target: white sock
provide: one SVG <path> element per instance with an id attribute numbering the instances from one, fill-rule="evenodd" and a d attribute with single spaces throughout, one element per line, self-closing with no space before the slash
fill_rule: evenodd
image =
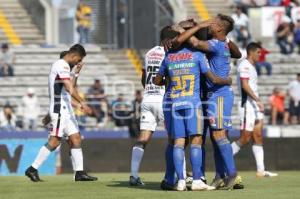
<path id="1" fill-rule="evenodd" d="M 231 146 L 233 151 L 233 155 L 235 155 L 239 152 L 241 147 L 236 143 L 238 142 L 232 142 Z"/>
<path id="2" fill-rule="evenodd" d="M 186 159 L 184 155 L 183 169 L 183 176 L 185 180 L 187 177 L 186 164 Z"/>
<path id="3" fill-rule="evenodd" d="M 76 168 L 75 161 L 72 155 L 70 153 L 70 158 L 72 166 L 73 171 L 75 171 Z"/>
<path id="4" fill-rule="evenodd" d="M 138 176 L 138 175 L 140 164 L 142 160 L 144 152 L 144 149 L 139 147 L 133 147 L 132 151 L 131 166 L 131 176 L 135 177 L 136 179 Z"/>
<path id="5" fill-rule="evenodd" d="M 264 153 L 263 146 L 261 145 L 253 145 L 252 148 L 253 153 L 255 157 L 257 169 L 258 172 L 263 172 L 265 171 L 264 158 Z"/>
<path id="6" fill-rule="evenodd" d="M 49 156 L 51 152 L 46 146 L 42 146 L 40 150 L 39 151 L 38 155 L 37 155 L 35 160 L 34 161 L 31 166 L 36 169 L 38 169 L 44 162 L 48 157 Z"/>
<path id="7" fill-rule="evenodd" d="M 83 156 L 82 149 L 80 148 L 72 148 L 71 151 L 71 155 L 74 161 L 75 171 L 83 171 Z"/>

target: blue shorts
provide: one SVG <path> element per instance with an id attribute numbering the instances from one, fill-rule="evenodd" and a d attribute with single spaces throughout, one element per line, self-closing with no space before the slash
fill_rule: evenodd
<path id="1" fill-rule="evenodd" d="M 195 135 L 202 135 L 203 123 L 202 109 L 198 108 L 200 109 L 187 109 L 173 110 L 172 113 L 171 122 L 171 126 L 172 138 L 175 139 L 180 138 L 184 138 Z"/>
<path id="2" fill-rule="evenodd" d="M 223 129 L 228 130 L 232 128 L 231 115 L 233 105 L 234 101 L 234 95 L 232 91 L 230 90 L 231 91 L 221 92 L 209 92 L 208 94 L 207 107 L 207 115 L 209 122 L 210 127 L 214 130 L 221 130 Z"/>

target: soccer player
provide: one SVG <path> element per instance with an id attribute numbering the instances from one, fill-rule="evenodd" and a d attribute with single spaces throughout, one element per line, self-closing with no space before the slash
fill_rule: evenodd
<path id="1" fill-rule="evenodd" d="M 42 147 L 31 166 L 25 171 L 25 175 L 30 178 L 33 182 L 37 182 L 41 181 L 38 173 L 38 169 L 55 149 L 60 145 L 61 139 L 65 133 L 69 138 L 70 142 L 72 142 L 71 154 L 74 160 L 76 173 L 75 176 L 75 181 L 94 181 L 98 179 L 88 175 L 83 169 L 83 156 L 81 146 L 81 137 L 76 119 L 75 118 L 71 103 L 71 96 L 77 101 L 78 105 L 84 112 L 89 114 L 91 111 L 87 104 L 82 100 L 74 86 L 80 73 L 75 74 L 75 77 L 71 80 L 70 72 L 72 67 L 76 65 L 82 65 L 81 63 L 86 54 L 85 50 L 81 45 L 77 44 L 70 48 L 67 54 L 63 58 L 53 63 L 49 76 L 49 88 L 50 102 L 49 113 L 44 122 L 50 121 L 50 136 L 47 143 Z"/>
<path id="2" fill-rule="evenodd" d="M 205 184 L 201 179 L 203 175 L 201 170 L 202 160 L 202 151 L 201 147 L 202 141 L 202 115 L 200 95 L 200 74 L 205 74 L 210 80 L 216 84 L 231 84 L 231 79 L 222 79 L 217 77 L 210 72 L 204 57 L 203 53 L 194 50 L 190 48 L 185 44 L 179 49 L 175 51 L 167 53 L 158 74 L 155 79 L 154 83 L 157 85 L 164 85 L 164 78 L 170 79 L 166 92 L 172 104 L 172 113 L 170 123 L 172 138 L 174 139 L 173 156 L 176 173 L 178 178 L 177 191 L 182 191 L 186 190 L 186 182 L 183 174 L 184 158 L 184 148 L 187 139 L 190 139 L 190 157 L 193 173 L 193 180 L 191 188 L 193 190 L 212 190 L 216 188 Z"/>
<path id="3" fill-rule="evenodd" d="M 236 141 L 232 143 L 233 154 L 235 155 L 240 151 L 241 147 L 248 143 L 252 137 L 253 143 L 252 149 L 256 162 L 257 170 L 256 177 L 273 177 L 278 175 L 277 173 L 273 173 L 265 170 L 264 160 L 263 139 L 262 131 L 263 129 L 264 107 L 263 103 L 259 97 L 258 91 L 257 78 L 257 72 L 255 68 L 255 64 L 259 61 L 261 46 L 256 43 L 250 43 L 247 47 L 247 58 L 242 61 L 239 65 L 237 71 L 238 71 L 237 78 L 238 86 L 241 98 L 241 102 L 239 104 L 239 108 L 241 124 L 241 137 Z"/>
<path id="4" fill-rule="evenodd" d="M 216 166 L 216 176 L 211 185 L 219 188 L 224 178 L 225 182 L 225 186 L 221 189 L 232 189 L 235 183 L 237 173 L 232 153 L 232 149 L 226 133 L 231 127 L 231 111 L 233 104 L 233 92 L 231 87 L 227 85 L 216 85 L 208 79 L 206 82 L 207 84 L 207 113 L 209 120 L 212 141 L 214 149 L 215 162 Z M 195 48 L 205 52 L 212 72 L 217 76 L 224 78 L 229 77 L 230 69 L 230 58 L 240 58 L 241 54 L 236 46 L 232 42 L 227 40 L 226 36 L 233 28 L 234 23 L 231 17 L 225 15 L 219 14 L 216 18 L 209 20 L 214 22 L 209 26 L 209 30 L 212 35 L 213 39 L 206 41 L 202 41 L 193 36 L 196 32 L 205 27 L 201 22 L 194 27 L 186 31 L 182 29 L 180 30 L 182 34 L 171 44 L 175 47 L 177 46 L 189 39 L 189 43 Z M 227 177 L 225 181 L 225 176 Z"/>
<path id="5" fill-rule="evenodd" d="M 131 175 L 128 183 L 132 186 L 143 186 L 144 184 L 140 178 L 138 174 L 139 169 L 144 153 L 146 145 L 150 142 L 152 135 L 156 128 L 159 123 L 164 121 L 164 116 L 162 107 L 162 103 L 164 96 L 165 90 L 165 86 L 158 86 L 153 83 L 153 81 L 158 72 L 162 62 L 165 56 L 165 52 L 163 46 L 155 46 L 146 53 L 145 60 L 145 67 L 142 71 L 142 79 L 141 79 L 144 89 L 144 93 L 143 100 L 141 106 L 140 134 L 135 144 L 132 149 L 131 168 Z M 166 149 L 166 164 L 167 169 L 164 181 L 162 182 L 162 186 L 166 187 L 167 183 L 171 188 L 174 183 L 174 175 L 173 162 L 169 155 L 172 151 L 173 145 L 169 144 Z M 161 42 L 167 38 L 172 39 L 178 35 L 178 33 L 172 30 L 170 26 L 167 26 L 161 30 Z"/>

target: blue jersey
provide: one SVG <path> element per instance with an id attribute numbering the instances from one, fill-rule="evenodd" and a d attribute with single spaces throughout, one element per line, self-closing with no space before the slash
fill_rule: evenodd
<path id="1" fill-rule="evenodd" d="M 215 74 L 217 76 L 221 78 L 226 79 L 229 77 L 230 71 L 230 59 L 231 57 L 228 45 L 225 41 L 221 41 L 214 39 L 208 41 L 209 47 L 209 51 L 206 55 L 208 60 L 211 72 Z M 225 91 L 229 90 L 230 86 L 228 85 L 217 85 L 213 84 L 207 77 L 207 85 L 208 91 L 214 91 L 212 92 L 219 91 Z"/>
<path id="2" fill-rule="evenodd" d="M 159 71 L 159 74 L 168 78 L 169 80 L 169 84 L 166 90 L 167 96 L 172 103 L 173 109 L 177 110 L 191 108 L 198 108 L 201 106 L 200 95 L 200 77 L 201 73 L 206 74 L 209 69 L 207 64 L 203 53 L 186 48 L 184 48 L 175 52 L 167 53 Z"/>

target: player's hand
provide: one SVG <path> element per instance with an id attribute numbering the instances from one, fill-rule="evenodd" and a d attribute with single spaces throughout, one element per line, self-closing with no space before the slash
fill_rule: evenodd
<path id="1" fill-rule="evenodd" d="M 81 111 L 87 114 L 87 115 L 91 115 L 92 113 L 92 109 L 86 104 L 85 103 L 81 103 L 80 106 Z"/>
<path id="2" fill-rule="evenodd" d="M 173 40 L 171 39 L 166 39 L 162 41 L 162 44 L 164 47 L 165 52 L 167 52 L 171 49 L 173 48 Z"/>
<path id="3" fill-rule="evenodd" d="M 257 105 L 259 109 L 260 112 L 264 112 L 264 106 L 263 102 L 259 101 L 257 101 Z"/>
<path id="4" fill-rule="evenodd" d="M 181 33 L 185 32 L 185 29 L 178 24 L 176 24 L 172 26 L 172 30 L 173 30 L 181 34 Z"/>
<path id="5" fill-rule="evenodd" d="M 232 85 L 232 78 L 230 76 L 228 79 L 228 85 Z"/>
<path id="6" fill-rule="evenodd" d="M 185 29 L 188 29 L 193 27 L 197 24 L 194 22 L 194 19 L 190 19 L 183 21 L 179 22 L 179 26 L 180 26 Z"/>
<path id="7" fill-rule="evenodd" d="M 75 67 L 74 71 L 76 74 L 80 73 L 81 70 L 83 66 L 83 62 L 79 62 Z"/>

